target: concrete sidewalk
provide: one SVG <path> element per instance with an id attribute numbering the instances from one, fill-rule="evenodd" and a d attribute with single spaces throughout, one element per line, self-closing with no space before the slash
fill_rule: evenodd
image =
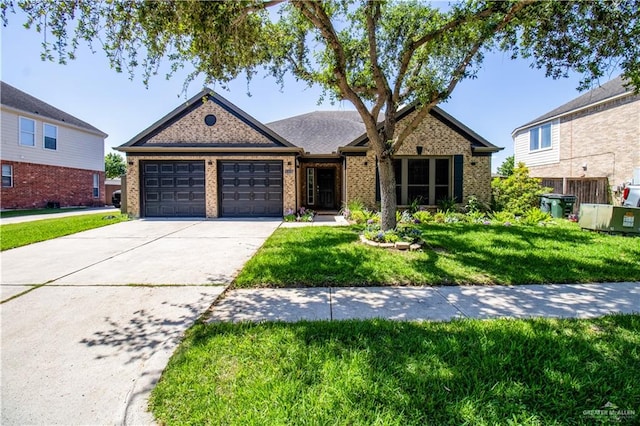
<path id="1" fill-rule="evenodd" d="M 640 282 L 539 285 L 504 286 L 391 287 L 299 288 L 273 289 L 238 289 L 229 291 L 215 303 L 209 313 L 209 321 L 271 321 L 334 320 L 380 318 L 399 320 L 419 320 L 446 321 L 458 318 L 518 318 L 541 317 L 566 318 L 588 318 L 614 313 L 640 313 Z"/>

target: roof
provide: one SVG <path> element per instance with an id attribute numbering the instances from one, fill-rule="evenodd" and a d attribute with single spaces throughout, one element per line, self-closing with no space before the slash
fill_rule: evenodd
<path id="1" fill-rule="evenodd" d="M 315 154 L 326 154 L 337 153 L 339 148 L 347 145 L 365 132 L 365 125 L 357 111 L 316 111 L 268 123 L 267 127 L 281 135 L 293 144 L 303 148 L 306 153 Z"/>
<path id="2" fill-rule="evenodd" d="M 196 108 L 202 105 L 201 100 L 206 97 L 217 104 L 276 144 L 286 148 L 296 148 L 295 146 L 260 122 L 246 113 L 226 99 L 212 90 L 205 87 L 203 90 L 140 133 L 126 143 L 116 149 L 120 150 L 132 147 L 145 141 L 157 133 L 175 122 Z M 193 147 L 203 146 L 199 144 Z"/>
<path id="3" fill-rule="evenodd" d="M 107 137 L 107 134 L 93 126 L 61 110 L 2 81 L 0 88 L 0 92 L 1 104 L 12 108 L 18 110 L 68 124 L 97 134 L 103 137 Z"/>
<path id="4" fill-rule="evenodd" d="M 593 89 L 574 99 L 525 124 L 520 126 L 513 131 L 514 133 L 521 129 L 528 127 L 534 124 L 550 120 L 604 101 L 608 99 L 627 94 L 632 94 L 633 90 L 624 86 L 625 83 L 622 74 L 614 79 L 598 87 Z"/>
<path id="5" fill-rule="evenodd" d="M 494 145 L 439 107 L 435 106 L 428 113 L 458 133 L 470 142 L 474 152 L 481 153 L 492 153 L 504 149 Z M 413 103 L 401 109 L 396 114 L 396 119 L 398 122 L 416 110 L 417 104 Z M 353 147 L 362 146 L 368 141 L 368 137 L 366 133 L 351 142 L 348 146 Z M 377 126 L 381 127 L 384 123 L 381 123 Z"/>

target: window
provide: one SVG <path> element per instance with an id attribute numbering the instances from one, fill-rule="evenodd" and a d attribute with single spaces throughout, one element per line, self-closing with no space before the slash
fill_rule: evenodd
<path id="1" fill-rule="evenodd" d="M 534 151 L 544 149 L 551 148 L 551 123 L 541 126 L 537 127 L 530 130 L 530 151 Z"/>
<path id="2" fill-rule="evenodd" d="M 307 168 L 307 205 L 315 205 L 315 168 Z"/>
<path id="3" fill-rule="evenodd" d="M 1 174 L 2 172 L 2 187 L 13 187 L 13 166 L 8 164 L 3 164 Z"/>
<path id="4" fill-rule="evenodd" d="M 451 197 L 451 170 L 449 158 L 403 158 L 395 160 L 396 190 L 396 195 L 398 204 L 403 205 L 407 205 L 417 199 L 420 199 L 420 204 L 435 205 L 439 200 Z"/>
<path id="5" fill-rule="evenodd" d="M 45 149 L 56 150 L 57 148 L 57 126 L 52 125 L 44 123 L 43 126 L 43 134 L 44 140 L 43 145 Z"/>
<path id="6" fill-rule="evenodd" d="M 20 142 L 19 140 L 20 145 L 27 146 L 35 147 L 35 121 L 31 119 L 20 117 Z"/>
<path id="7" fill-rule="evenodd" d="M 100 194 L 99 189 L 99 174 L 95 173 L 94 175 L 93 173 L 93 197 L 95 198 L 99 198 Z"/>

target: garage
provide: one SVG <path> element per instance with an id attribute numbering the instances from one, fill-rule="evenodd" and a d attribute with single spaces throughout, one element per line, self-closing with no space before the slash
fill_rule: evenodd
<path id="1" fill-rule="evenodd" d="M 281 217 L 283 213 L 283 161 L 220 161 L 218 164 L 219 203 L 221 216 L 228 217 Z"/>
<path id="2" fill-rule="evenodd" d="M 144 217 L 205 217 L 206 212 L 205 205 L 205 168 L 204 161 L 144 161 L 141 168 L 142 174 L 142 210 Z"/>

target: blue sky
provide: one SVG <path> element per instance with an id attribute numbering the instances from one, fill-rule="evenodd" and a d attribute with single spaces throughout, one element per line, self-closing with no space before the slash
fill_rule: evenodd
<path id="1" fill-rule="evenodd" d="M 85 45 L 79 49 L 77 59 L 65 65 L 41 61 L 40 56 L 43 36 L 33 30 L 27 30 L 22 27 L 24 20 L 20 15 L 9 14 L 9 25 L 1 29 L 2 47 L 1 79 L 5 82 L 79 118 L 107 133 L 105 153 L 112 152 L 111 148 L 123 144 L 185 101 L 183 86 L 186 73 L 177 74 L 170 80 L 166 80 L 164 74 L 152 78 L 147 89 L 139 77 L 131 81 L 128 75 L 115 72 L 110 67 L 104 53 L 99 49 L 94 55 Z M 507 54 L 488 54 L 477 79 L 460 82 L 449 101 L 439 106 L 498 147 L 504 147 L 503 151 L 493 156 L 493 169 L 499 166 L 505 158 L 513 153 L 511 133 L 515 128 L 578 96 L 578 76 L 557 80 L 545 77 L 543 71 L 530 68 L 526 60 L 511 60 Z M 247 95 L 246 80 L 242 77 L 231 83 L 229 92 L 213 86 L 224 97 L 260 121 L 265 123 L 317 110 L 352 110 L 352 105 L 348 102 L 332 105 L 328 103 L 318 105 L 320 91 L 289 79 L 281 92 L 273 78 L 256 76 L 249 87 L 252 96 Z M 202 90 L 201 82 L 195 81 L 188 88 L 187 99 Z"/>

